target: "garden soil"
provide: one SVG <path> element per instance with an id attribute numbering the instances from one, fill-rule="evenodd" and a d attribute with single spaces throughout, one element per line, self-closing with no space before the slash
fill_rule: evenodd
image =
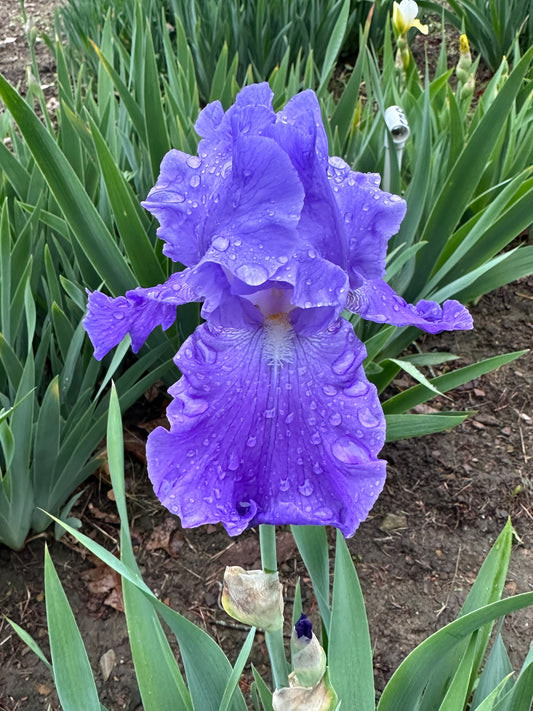
<path id="1" fill-rule="evenodd" d="M 455 618 L 487 552 L 510 516 L 517 532 L 504 595 L 533 590 L 533 458 L 532 358 L 530 354 L 451 393 L 449 399 L 437 398 L 428 405 L 436 410 L 467 409 L 476 413 L 451 432 L 388 444 L 382 454 L 389 461 L 387 485 L 370 515 L 349 543 L 366 601 L 373 645 L 376 686 L 380 691 L 396 667 L 420 641 Z M 0 545 L 0 711 L 60 711 L 50 672 L 20 640 L 4 618 L 4 614 L 30 633 L 48 656 L 43 577 L 44 546 L 48 546 L 81 631 L 95 675 L 102 703 L 111 711 L 141 711 L 142 707 L 135 680 L 121 600 L 120 580 L 66 535 L 56 542 L 49 531 L 30 540 L 22 551 L 16 553 Z M 227 617 L 219 602 L 224 567 L 235 563 L 250 569 L 259 565 L 258 535 L 254 529 L 232 540 L 219 525 L 186 530 L 159 505 L 148 484 L 143 451 L 147 432 L 163 415 L 166 402 L 163 390 L 154 387 L 125 417 L 126 479 L 133 542 L 144 578 L 158 596 L 208 631 L 234 661 L 248 630 Z M 533 278 L 527 278 L 494 292 L 472 307 L 476 330 L 422 337 L 418 344 L 421 351 L 449 351 L 461 357 L 447 369 L 530 346 L 533 334 Z M 119 527 L 108 475 L 104 466 L 85 485 L 73 514 L 81 520 L 83 531 L 117 554 Z M 15 0 L 0 0 L 0 70 L 13 84 L 24 82 L 27 57 Z M 296 583 L 300 578 L 305 610 L 315 622 L 318 618 L 310 584 L 288 531 L 279 531 L 280 568 L 289 613 Z M 523 661 L 531 640 L 533 609 L 507 617 L 502 632 L 515 668 Z M 37 51 L 44 85 L 53 84 L 53 62 L 42 43 Z M 40 23 L 50 23 L 51 2 L 26 2 L 26 10 Z M 261 672 L 267 675 L 265 639 L 258 633 L 252 659 Z M 407 375 L 396 381 L 391 394 L 412 384 Z M 248 667 L 242 683 L 245 692 L 251 676 Z"/>

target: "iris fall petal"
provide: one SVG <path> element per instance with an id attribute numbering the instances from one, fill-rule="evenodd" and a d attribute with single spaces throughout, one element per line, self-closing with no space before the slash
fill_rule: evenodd
<path id="1" fill-rule="evenodd" d="M 184 527 L 221 521 L 232 536 L 257 523 L 329 524 L 337 526 L 349 537 L 367 515 L 384 483 L 386 463 L 376 458 L 385 438 L 385 424 L 375 388 L 367 380 L 361 365 L 366 353 L 347 322 L 339 321 L 327 332 L 304 338 L 293 332 L 274 335 L 265 326 L 252 330 L 214 330 L 205 323 L 184 343 L 175 361 L 184 376 L 170 391 L 174 398 L 168 410 L 171 431 L 159 427 L 149 436 L 147 450 L 150 477 L 160 501 L 181 517 Z M 286 337 L 280 364 L 273 363 L 275 344 L 270 339 Z"/>

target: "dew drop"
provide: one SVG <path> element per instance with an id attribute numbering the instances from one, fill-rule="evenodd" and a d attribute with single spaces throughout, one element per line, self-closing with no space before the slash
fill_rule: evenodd
<path id="1" fill-rule="evenodd" d="M 308 480 L 310 479 L 305 479 L 304 483 L 303 484 L 298 486 L 298 489 L 301 494 L 305 496 L 310 496 L 313 492 L 314 488 L 312 483 Z"/>
<path id="2" fill-rule="evenodd" d="M 322 389 L 324 393 L 328 396 L 333 396 L 337 394 L 337 388 L 334 386 L 330 384 L 325 384 Z"/>
<path id="3" fill-rule="evenodd" d="M 183 413 L 189 417 L 195 417 L 203 413 L 207 410 L 208 406 L 208 402 L 200 398 L 195 398 L 185 397 L 182 399 L 183 407 Z"/>
<path id="4" fill-rule="evenodd" d="M 251 448 L 255 446 L 257 442 L 257 438 L 254 436 L 250 436 L 247 441 L 247 446 Z"/>
<path id="5" fill-rule="evenodd" d="M 345 350 L 334 362 L 332 365 L 332 371 L 338 375 L 345 375 L 349 370 L 353 364 L 355 360 L 356 356 L 354 352 L 349 350 Z"/>
<path id="6" fill-rule="evenodd" d="M 221 252 L 226 251 L 230 244 L 229 239 L 223 236 L 216 236 L 212 242 L 212 246 L 216 249 Z"/>
<path id="7" fill-rule="evenodd" d="M 285 421 L 286 424 L 291 424 L 294 420 L 294 416 L 295 418 L 294 412 L 291 412 L 286 416 Z"/>
<path id="8" fill-rule="evenodd" d="M 200 158 L 196 156 L 189 156 L 186 161 L 187 165 L 192 168 L 196 169 L 196 168 L 200 167 L 201 163 L 202 162 Z"/>
<path id="9" fill-rule="evenodd" d="M 231 471 L 236 471 L 239 467 L 240 463 L 240 459 L 238 455 L 234 451 L 230 453 L 228 464 L 228 469 Z"/>
<path id="10" fill-rule="evenodd" d="M 284 492 L 288 490 L 290 486 L 290 483 L 288 479 L 280 479 L 279 484 L 279 489 Z"/>
<path id="11" fill-rule="evenodd" d="M 336 412 L 330 416 L 329 421 L 332 426 L 337 426 L 341 424 L 342 420 L 340 413 Z"/>
<path id="12" fill-rule="evenodd" d="M 201 180 L 199 175 L 196 174 L 191 177 L 190 182 L 191 187 L 198 187 L 200 184 Z"/>
<path id="13" fill-rule="evenodd" d="M 117 320 L 121 320 L 124 318 L 124 314 L 120 312 L 116 311 L 118 312 L 113 312 L 113 317 Z"/>
<path id="14" fill-rule="evenodd" d="M 243 264 L 236 269 L 236 275 L 243 281 L 252 286 L 257 286 L 264 283 L 268 278 L 268 271 L 261 265 L 252 263 L 250 264 Z"/>
<path id="15" fill-rule="evenodd" d="M 378 425 L 381 421 L 367 408 L 363 408 L 358 411 L 358 418 L 361 424 L 365 427 L 374 427 Z"/>
<path id="16" fill-rule="evenodd" d="M 266 409 L 264 413 L 264 417 L 267 419 L 271 419 L 274 417 L 275 413 L 275 409 L 273 408 L 269 409 Z"/>
<path id="17" fill-rule="evenodd" d="M 358 397 L 362 396 L 366 394 L 368 390 L 368 384 L 362 381 L 355 381 L 349 388 L 344 389 L 344 394 L 349 397 Z"/>
<path id="18" fill-rule="evenodd" d="M 319 433 L 318 432 L 314 432 L 310 439 L 311 443 L 316 445 L 320 444 L 321 440 L 321 437 Z"/>
<path id="19" fill-rule="evenodd" d="M 366 451 L 352 440 L 346 437 L 342 437 L 334 443 L 332 447 L 332 453 L 341 462 L 349 464 L 357 464 L 369 458 Z"/>

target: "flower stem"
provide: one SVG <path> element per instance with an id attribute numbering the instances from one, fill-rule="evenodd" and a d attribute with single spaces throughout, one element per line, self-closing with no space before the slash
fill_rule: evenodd
<path id="1" fill-rule="evenodd" d="M 283 628 L 269 632 L 265 630 L 265 640 L 270 659 L 274 684 L 276 689 L 288 686 L 288 670 L 284 647 L 283 634 Z M 259 526 L 259 532 L 262 568 L 266 572 L 277 572 L 276 540 L 275 526 L 263 524 Z"/>

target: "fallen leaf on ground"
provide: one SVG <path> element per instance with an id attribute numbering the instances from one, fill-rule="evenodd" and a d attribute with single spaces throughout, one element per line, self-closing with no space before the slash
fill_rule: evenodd
<path id="1" fill-rule="evenodd" d="M 100 657 L 99 664 L 103 679 L 104 682 L 108 680 L 111 674 L 116 662 L 116 655 L 114 649 L 110 649 Z"/>
<path id="2" fill-rule="evenodd" d="M 124 612 L 124 607 L 122 593 L 122 589 L 121 576 L 104 563 L 97 563 L 95 567 L 81 574 L 81 578 L 85 582 L 87 590 L 92 593 L 98 595 L 107 595 L 102 603 L 119 611 Z"/>
<path id="3" fill-rule="evenodd" d="M 179 528 L 178 521 L 174 518 L 168 517 L 163 522 L 153 530 L 145 547 L 148 550 L 156 550 L 161 549 L 165 551 L 172 557 L 178 557 L 179 553 L 185 542 L 185 538 L 183 533 Z"/>

